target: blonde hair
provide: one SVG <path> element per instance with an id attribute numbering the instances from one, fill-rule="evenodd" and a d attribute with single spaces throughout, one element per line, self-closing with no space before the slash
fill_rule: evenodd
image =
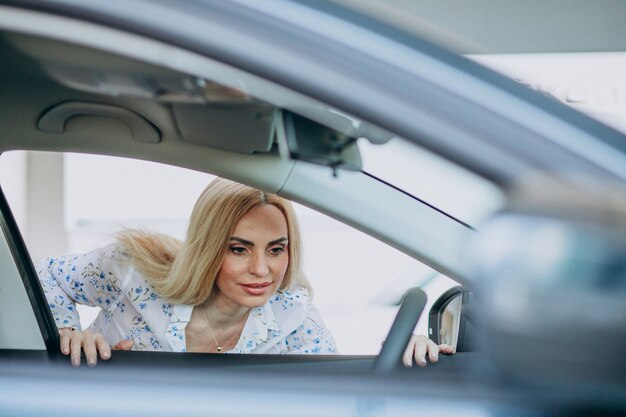
<path id="1" fill-rule="evenodd" d="M 210 296 L 223 261 L 233 232 L 241 218 L 253 208 L 261 205 L 270 204 L 276 206 L 283 214 L 287 223 L 289 264 L 279 290 L 286 290 L 294 284 L 307 288 L 311 294 L 311 288 L 301 269 L 301 237 L 295 213 L 290 202 L 274 194 L 270 194 L 226 179 L 217 178 L 208 185 L 196 202 L 191 215 L 185 241 L 181 242 L 168 236 L 131 230 L 127 230 L 119 234 L 117 238 L 130 254 L 134 265 L 151 280 L 151 284 L 160 295 L 174 303 L 197 305 L 207 300 Z"/>

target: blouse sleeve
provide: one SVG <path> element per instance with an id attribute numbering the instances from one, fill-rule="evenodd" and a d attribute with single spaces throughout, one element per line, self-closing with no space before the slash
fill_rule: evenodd
<path id="1" fill-rule="evenodd" d="M 318 311 L 313 304 L 309 304 L 307 313 L 301 326 L 300 326 L 286 338 L 287 345 L 289 349 L 289 354 L 338 354 L 334 340 L 330 332 L 325 326 Z"/>
<path id="2" fill-rule="evenodd" d="M 100 307 L 106 310 L 113 310 L 122 298 L 122 292 L 118 286 L 124 255 L 119 247 L 112 245 L 83 254 L 46 258 L 38 263 L 36 270 L 57 327 L 72 327 L 80 330 L 79 314 L 76 310 L 76 303 Z"/>

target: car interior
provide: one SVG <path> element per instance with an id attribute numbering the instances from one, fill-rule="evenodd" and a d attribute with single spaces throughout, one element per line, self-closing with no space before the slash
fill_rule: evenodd
<path id="1" fill-rule="evenodd" d="M 534 404 L 552 404 L 551 390 L 528 390 L 520 370 L 550 369 L 548 360 L 559 360 L 559 350 L 528 366 L 529 353 L 517 356 L 508 369 L 508 355 L 522 341 L 533 352 L 530 340 L 512 337 L 499 344 L 498 364 L 485 354 L 475 326 L 475 271 L 467 270 L 467 243 L 477 238 L 481 220 L 504 209 L 514 179 L 543 170 L 577 168 L 581 175 L 591 174 L 603 179 L 625 178 L 622 135 L 516 83 L 468 61 L 466 78 L 473 77 L 470 90 L 480 98 L 480 106 L 463 96 L 461 89 L 429 109 L 430 100 L 441 92 L 424 81 L 426 94 L 417 101 L 410 115 L 419 121 L 420 142 L 404 139 L 410 127 L 398 126 L 398 133 L 290 87 L 289 80 L 280 83 L 190 49 L 86 21 L 0 6 L 0 126 L 0 154 L 16 151 L 102 155 L 175 166 L 230 179 L 282 196 L 359 230 L 455 282 L 433 298 L 417 287 L 390 288 L 389 298 L 397 313 L 378 355 L 236 355 L 154 352 L 116 352 L 111 360 L 85 372 L 100 372 L 99 369 L 164 367 L 187 372 L 226 368 L 316 375 L 367 374 L 400 382 L 392 387 L 411 396 L 418 388 L 435 398 L 493 399 L 512 398 L 518 406 L 531 397 Z M 0 360 L 9 363 L 19 361 L 69 366 L 68 358 L 59 353 L 59 336 L 36 275 L 31 252 L 3 191 L 0 196 L 2 237 L 0 243 Z M 371 171 L 369 152 L 392 149 L 402 153 L 411 148 L 442 157 L 465 177 L 476 178 L 489 192 L 472 194 L 473 201 L 486 204 L 469 218 L 420 194 Z M 419 319 L 434 342 L 455 344 L 457 352 L 430 366 L 403 368 L 399 359 Z M 438 73 L 445 59 L 430 68 L 437 51 L 433 52 L 420 71 Z M 567 405 L 574 396 L 558 391 L 557 400 Z M 568 379 L 573 368 L 569 360 L 560 375 Z M 517 281 L 503 290 L 504 296 L 515 294 Z M 415 175 L 397 168 L 404 180 L 416 180 Z M 516 320 L 494 309 L 493 317 Z M 622 407 L 619 396 L 611 392 L 609 398 Z M 460 115 L 457 119 L 445 120 L 451 113 Z M 594 375 L 588 366 L 581 375 Z M 531 372 L 530 380 L 545 375 Z M 380 392 L 393 389 L 381 383 Z M 435 190 L 434 195 L 454 192 Z M 338 378 L 334 384 L 350 383 Z M 439 388 L 448 382 L 445 394 Z"/>
<path id="2" fill-rule="evenodd" d="M 198 55 L 143 39 L 127 39 L 124 53 L 117 53 L 30 34 L 4 31 L 0 44 L 3 58 L 1 97 L 3 110 L 0 122 L 7 128 L 1 139 L 2 151 L 27 150 L 97 154 L 142 159 L 208 172 L 279 194 L 352 225 L 461 282 L 459 260 L 451 254 L 475 232 L 469 224 L 364 172 L 356 138 L 377 147 L 390 141 L 391 134 L 289 90 Z M 13 314 L 1 314 L 4 330 L 0 340 L 3 355 L 32 355 L 49 359 L 58 357 L 58 337 L 38 283 L 28 252 L 5 199 L 3 205 L 5 237 L 3 255 L 4 278 L 1 308 Z M 387 341 L 382 362 L 371 355 L 347 355 L 324 357 L 277 357 L 193 355 L 118 353 L 112 364 L 158 363 L 179 367 L 205 365 L 306 366 L 322 371 L 396 370 L 400 355 L 425 304 L 412 300 L 412 312 L 400 314 L 396 320 L 404 329 Z M 119 35 L 100 28 L 97 39 Z M 20 318 L 18 334 L 7 329 L 15 328 L 15 311 Z M 145 62 L 134 58 L 138 49 Z"/>

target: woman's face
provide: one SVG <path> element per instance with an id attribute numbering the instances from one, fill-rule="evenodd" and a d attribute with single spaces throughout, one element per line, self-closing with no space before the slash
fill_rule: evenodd
<path id="1" fill-rule="evenodd" d="M 267 204 L 252 208 L 238 223 L 230 239 L 229 246 L 216 280 L 216 289 L 214 302 L 223 308 L 256 307 L 264 305 L 280 286 L 288 267 L 289 262 L 288 241 L 288 229 L 285 217 L 281 211 L 275 205 Z"/>

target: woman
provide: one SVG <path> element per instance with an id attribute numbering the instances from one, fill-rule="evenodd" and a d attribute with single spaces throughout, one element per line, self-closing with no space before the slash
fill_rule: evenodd
<path id="1" fill-rule="evenodd" d="M 82 350 L 89 365 L 95 365 L 98 357 L 108 359 L 112 349 L 122 349 L 230 353 L 282 353 L 327 354 L 336 353 L 335 343 L 310 299 L 310 287 L 301 269 L 301 238 L 293 208 L 287 200 L 225 179 L 215 179 L 203 192 L 194 206 L 185 240 L 181 242 L 168 236 L 129 231 L 120 234 L 115 244 L 81 255 L 45 259 L 37 270 L 61 337 L 61 352 L 70 356 L 73 366 L 79 366 Z M 101 311 L 88 330 L 81 331 L 75 302 L 101 307 Z M 407 348 L 416 352 L 427 342 Z"/>

